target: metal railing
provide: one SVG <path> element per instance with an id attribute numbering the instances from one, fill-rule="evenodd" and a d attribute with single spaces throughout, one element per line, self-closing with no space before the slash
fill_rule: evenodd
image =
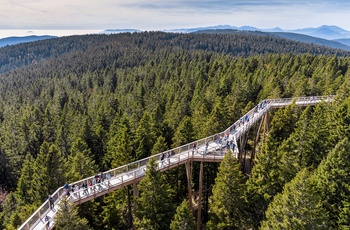
<path id="1" fill-rule="evenodd" d="M 103 172 L 104 175 L 110 175 L 110 178 L 104 182 L 103 190 L 100 189 L 100 184 L 95 184 L 87 189 L 95 196 L 106 191 L 115 190 L 115 187 L 122 187 L 127 184 L 130 184 L 130 181 L 134 181 L 142 178 L 145 174 L 145 170 L 139 170 L 146 167 L 148 161 L 151 159 L 159 160 L 161 155 L 165 153 L 165 160 L 167 160 L 167 154 L 170 153 L 170 163 L 168 167 L 196 158 L 195 153 L 200 154 L 203 158 L 208 157 L 204 148 L 206 142 L 215 142 L 218 136 L 222 137 L 226 135 L 231 134 L 237 146 L 236 140 L 240 138 L 245 133 L 266 113 L 273 108 L 284 107 L 294 102 L 299 106 L 313 105 L 322 101 L 329 102 L 333 101 L 336 96 L 314 96 L 310 97 L 289 98 L 273 99 L 267 99 L 262 101 L 256 106 L 224 131 L 178 147 L 157 154 L 107 171 Z M 20 230 L 25 229 L 35 229 L 36 227 L 50 211 L 49 201 L 45 201 L 19 228 Z M 55 205 L 57 205 L 65 194 L 67 189 L 60 187 L 52 195 L 55 201 Z M 70 199 L 74 202 L 78 203 L 87 197 L 82 196 L 81 193 L 84 190 L 80 190 L 70 195 Z M 70 186 L 77 186 L 80 188 L 83 182 L 86 183 L 91 181 L 95 181 L 95 175 L 75 182 L 71 182 Z M 222 160 L 222 151 L 211 151 L 214 160 L 219 158 L 218 155 Z M 196 151 L 192 151 L 195 144 L 196 146 Z M 114 181 L 119 179 L 119 184 Z M 158 170 L 167 169 L 161 167 Z M 250 121 L 246 121 L 247 117 Z"/>

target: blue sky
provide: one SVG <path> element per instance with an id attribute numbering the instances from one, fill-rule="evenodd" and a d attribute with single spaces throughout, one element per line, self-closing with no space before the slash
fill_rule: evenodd
<path id="1" fill-rule="evenodd" d="M 268 28 L 279 27 L 283 29 L 294 29 L 310 27 L 317 27 L 323 25 L 335 25 L 350 31 L 350 0 L 267 0 L 194 0 L 190 1 L 180 0 L 64 0 L 0 0 L 0 30 L 14 29 L 19 30 L 90 30 L 121 29 L 130 28 L 144 30 L 160 30 L 182 28 L 188 28 L 221 25 L 243 26 L 247 25 L 264 29 Z"/>

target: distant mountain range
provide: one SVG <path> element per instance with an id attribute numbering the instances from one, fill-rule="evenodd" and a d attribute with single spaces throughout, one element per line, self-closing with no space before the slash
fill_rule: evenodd
<path id="1" fill-rule="evenodd" d="M 322 45 L 334 48 L 346 50 L 350 51 L 350 31 L 348 31 L 336 26 L 330 26 L 324 25 L 317 28 L 307 28 L 292 30 L 284 30 L 278 27 L 269 29 L 260 29 L 255 27 L 247 26 L 238 27 L 227 25 L 218 25 L 214 26 L 183 29 L 164 30 L 164 32 L 186 33 L 203 32 L 210 31 L 211 33 L 215 31 L 219 32 L 219 30 L 229 33 L 233 31 L 240 31 L 261 32 L 266 35 L 282 37 L 284 38 L 306 43 Z M 57 37 L 55 36 L 44 35 L 46 36 L 35 36 L 15 37 L 11 37 L 0 39 L 0 47 L 8 45 L 18 44 L 19 43 L 28 42 Z M 122 33 L 129 32 L 127 33 L 141 32 L 143 30 L 133 29 L 108 29 L 100 32 L 101 34 Z"/>
<path id="2" fill-rule="evenodd" d="M 272 35 L 310 44 L 317 44 L 339 49 L 350 50 L 350 31 L 348 31 L 336 26 L 330 26 L 324 25 L 317 28 L 307 28 L 292 30 L 283 30 L 279 27 L 268 29 L 260 29 L 255 27 L 247 26 L 238 27 L 227 25 L 218 25 L 216 26 L 204 27 L 185 29 L 181 29 L 169 30 L 166 32 L 190 33 L 202 31 L 202 32 L 216 30 L 216 31 L 221 30 L 247 31 L 256 32 L 263 32 L 267 35 Z"/>
<path id="3" fill-rule="evenodd" d="M 278 27 L 269 29 L 260 29 L 255 27 L 247 26 L 238 27 L 227 25 L 216 25 L 218 26 L 203 27 L 186 29 L 182 29 L 166 30 L 169 32 L 176 32 L 189 33 L 202 30 L 223 29 L 228 29 L 241 30 L 250 31 L 273 32 L 285 32 L 301 34 L 325 39 L 329 40 L 350 38 L 350 31 L 348 31 L 336 26 L 330 26 L 324 25 L 317 28 L 307 28 L 292 30 L 284 30 Z"/>
<path id="4" fill-rule="evenodd" d="M 38 40 L 42 40 L 52 38 L 58 37 L 56 36 L 45 35 L 41 36 L 32 35 L 30 36 L 19 37 L 17 36 L 9 37 L 0 39 L 0 47 L 2 47 L 8 45 L 12 45 L 21 43 L 37 41 Z"/>
<path id="5" fill-rule="evenodd" d="M 348 31 L 336 26 L 330 26 L 324 25 L 317 28 L 307 28 L 292 30 L 283 30 L 279 27 L 268 29 L 260 29 L 255 27 L 247 26 L 238 27 L 227 25 L 219 25 L 215 26 L 192 28 L 184 29 L 164 30 L 164 32 L 186 33 L 203 32 L 208 31 L 212 32 L 215 31 L 219 32 L 219 30 L 228 32 L 237 31 L 263 32 L 267 35 L 271 35 L 306 43 L 311 44 L 315 44 L 322 45 L 338 49 L 341 49 L 350 51 L 350 31 Z M 115 30 L 109 29 L 100 33 L 111 33 L 134 32 L 140 32 L 140 30 L 134 29 L 119 29 Z"/>

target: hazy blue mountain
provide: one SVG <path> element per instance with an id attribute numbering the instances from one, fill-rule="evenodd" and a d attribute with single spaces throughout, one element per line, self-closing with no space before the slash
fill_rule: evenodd
<path id="1" fill-rule="evenodd" d="M 26 42 L 31 42 L 39 40 L 49 39 L 52 38 L 56 38 L 56 36 L 45 35 L 41 36 L 32 35 L 30 36 L 18 37 L 16 36 L 4 38 L 0 39 L 0 47 L 2 47 L 8 45 L 13 45 Z"/>
<path id="2" fill-rule="evenodd" d="M 242 30 L 251 31 L 274 32 L 288 32 L 307 35 L 311 36 L 330 40 L 337 39 L 346 38 L 350 38 L 350 31 L 348 31 L 336 26 L 332 26 L 324 25 L 317 28 L 307 28 L 292 30 L 284 30 L 278 27 L 269 29 L 260 29 L 255 27 L 247 26 L 238 27 L 234 26 L 226 25 L 215 25 L 217 26 L 200 27 L 196 28 L 178 29 L 169 30 L 165 30 L 165 32 L 172 32 L 191 33 L 196 31 L 200 31 L 220 29 L 225 29 Z"/>
<path id="3" fill-rule="evenodd" d="M 346 39 L 337 39 L 333 40 L 343 44 L 350 46 L 350 38 Z"/>
<path id="4" fill-rule="evenodd" d="M 278 27 L 267 29 L 260 29 L 255 27 L 249 26 L 243 26 L 239 27 L 228 25 L 217 25 L 213 26 L 192 28 L 184 28 L 168 30 L 162 30 L 165 32 L 190 33 L 201 31 L 211 31 L 211 33 L 216 30 L 233 30 L 238 31 L 267 32 L 278 33 L 273 35 L 289 39 L 307 43 L 311 43 L 328 46 L 334 48 L 349 50 L 350 31 L 348 31 L 336 26 L 332 26 L 324 25 L 317 28 L 305 28 L 293 30 L 284 30 Z M 0 47 L 8 45 L 16 44 L 24 42 L 27 42 L 56 37 L 47 35 L 48 36 L 37 36 L 15 37 L 11 37 L 0 39 Z M 142 32 L 142 30 L 134 29 L 106 29 L 100 33 L 108 34 L 117 33 L 127 33 Z"/>
<path id="5" fill-rule="evenodd" d="M 131 33 L 138 32 L 142 32 L 141 30 L 135 29 L 107 29 L 101 32 L 102 33 L 106 34 L 117 33 Z"/>
<path id="6" fill-rule="evenodd" d="M 350 38 L 350 31 L 348 31 L 336 26 L 330 26 L 324 25 L 317 28 L 307 28 L 294 30 L 286 31 L 296 33 L 303 34 L 316 37 L 327 39 L 333 39 Z"/>
<path id="7" fill-rule="evenodd" d="M 166 30 L 163 31 L 168 32 L 173 32 L 188 33 L 192 33 L 197 31 L 214 30 L 221 30 L 225 29 L 238 30 L 242 30 L 253 31 L 260 30 L 260 29 L 253 27 L 249 26 L 245 26 L 239 27 L 227 25 L 215 25 L 217 26 L 199 27 L 195 28 L 191 28 L 183 29 L 185 28 L 180 29 Z"/>
<path id="8" fill-rule="evenodd" d="M 307 35 L 294 33 L 282 32 L 267 32 L 280 37 L 296 41 L 298 41 L 310 44 L 316 44 L 331 47 L 333 48 L 346 50 L 350 51 L 350 38 L 349 40 L 348 38 L 349 44 L 346 44 L 336 40 L 329 40 L 311 36 Z"/>
<path id="9" fill-rule="evenodd" d="M 280 27 L 277 27 L 269 29 L 264 29 L 264 31 L 269 32 L 283 32 L 283 31 Z"/>
<path id="10" fill-rule="evenodd" d="M 224 33 L 231 34 L 248 34 L 260 36 L 267 36 L 278 37 L 309 44 L 312 44 L 325 46 L 337 49 L 340 49 L 350 51 L 350 46 L 334 40 L 329 40 L 310 36 L 301 34 L 284 32 L 264 32 L 255 30 L 255 31 L 244 30 L 230 29 L 210 29 L 206 30 L 201 30 L 193 32 L 191 33 L 206 33 L 210 34 L 214 33 L 219 34 L 226 34 Z"/>

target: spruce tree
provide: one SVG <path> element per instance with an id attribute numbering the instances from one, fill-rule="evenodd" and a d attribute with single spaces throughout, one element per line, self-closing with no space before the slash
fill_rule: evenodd
<path id="1" fill-rule="evenodd" d="M 210 220 L 207 225 L 209 229 L 236 229 L 249 228 L 249 219 L 247 213 L 246 184 L 245 185 L 246 179 L 240 169 L 240 165 L 237 159 L 229 152 L 224 158 L 224 159 L 220 165 L 213 189 L 213 193 L 210 199 L 211 201 L 209 214 L 210 216 Z"/>
<path id="2" fill-rule="evenodd" d="M 106 165 L 111 165 L 112 169 L 129 163 L 134 159 L 134 155 L 132 137 L 129 125 L 129 121 L 124 116 L 118 124 L 117 131 L 113 131 L 114 135 L 113 134 L 107 144 L 107 154 L 104 159 Z M 115 229 L 126 228 L 130 225 L 129 221 L 131 217 L 130 204 L 131 200 L 131 196 L 128 185 L 127 190 L 121 189 L 113 192 L 107 196 L 104 197 L 104 204 L 102 213 L 104 225 L 109 229 Z"/>
<path id="3" fill-rule="evenodd" d="M 194 130 L 191 118 L 186 116 L 181 122 L 177 128 L 172 141 L 173 141 L 173 147 L 177 147 L 191 142 L 194 141 L 196 136 Z"/>
<path id="4" fill-rule="evenodd" d="M 14 192 L 10 192 L 6 197 L 5 201 L 1 204 L 1 208 L 2 212 L 0 214 L 1 222 L 3 222 L 3 227 L 8 226 L 6 225 L 11 225 L 11 216 L 14 215 L 19 208 L 20 206 L 20 202 Z M 1 224 L 0 226 L 1 228 Z"/>
<path id="5" fill-rule="evenodd" d="M 77 152 L 73 155 L 69 155 L 68 160 L 66 164 L 67 171 L 65 174 L 68 181 L 72 182 L 77 181 L 90 176 L 94 175 L 98 171 L 97 167 L 94 162 L 90 157 L 86 155 L 85 156 L 83 152 Z"/>
<path id="6" fill-rule="evenodd" d="M 172 222 L 171 220 L 170 229 L 173 230 L 192 230 L 196 229 L 196 224 L 195 219 L 191 210 L 189 207 L 189 204 L 187 199 L 184 199 L 182 203 L 178 206 L 176 210 L 176 214 L 174 216 Z"/>
<path id="7" fill-rule="evenodd" d="M 165 138 L 163 136 L 159 136 L 157 140 L 152 149 L 152 155 L 154 155 L 162 152 L 167 150 L 168 149 L 165 142 Z"/>
<path id="8" fill-rule="evenodd" d="M 33 165 L 33 175 L 31 183 L 32 187 L 31 188 L 28 192 L 34 201 L 38 203 L 39 204 L 45 200 L 46 200 L 49 194 L 49 186 L 48 182 L 50 176 L 48 172 L 49 170 L 47 166 L 48 166 L 49 156 L 49 147 L 50 147 L 48 142 L 44 141 L 40 148 L 40 151 Z"/>
<path id="9" fill-rule="evenodd" d="M 151 155 L 151 151 L 156 140 L 156 134 L 155 125 L 148 112 L 145 112 L 138 125 L 135 135 L 135 142 L 136 160 L 138 160 L 147 157 Z"/>
<path id="10" fill-rule="evenodd" d="M 112 169 L 129 163 L 133 161 L 134 160 L 133 151 L 133 145 L 128 125 L 121 123 L 119 127 L 118 126 L 118 130 L 112 138 L 108 141 L 107 146 L 107 153 L 104 159 L 107 165 L 111 165 Z"/>
<path id="11" fill-rule="evenodd" d="M 344 139 L 340 141 L 328 155 L 321 163 L 317 169 L 315 173 L 316 180 L 315 187 L 317 191 L 319 196 L 323 199 L 323 205 L 329 216 L 330 223 L 332 228 L 338 228 L 338 221 L 343 222 L 338 219 L 343 215 L 348 212 L 346 206 L 350 201 L 350 153 L 350 143 L 348 138 L 344 138 Z"/>
<path id="12" fill-rule="evenodd" d="M 88 224 L 88 222 L 85 218 L 81 218 L 78 216 L 78 212 L 77 207 L 66 198 L 63 198 L 60 203 L 58 211 L 55 217 L 55 229 L 60 230 L 74 229 L 75 230 L 89 230 L 90 228 Z"/>
<path id="13" fill-rule="evenodd" d="M 44 141 L 40 148 L 40 152 L 34 163 L 33 169 L 32 186 L 28 192 L 34 201 L 40 203 L 46 200 L 48 195 L 53 193 L 55 190 L 63 185 L 65 181 L 65 160 L 63 156 L 54 143 L 50 146 L 48 142 Z"/>
<path id="14" fill-rule="evenodd" d="M 129 222 L 128 204 L 126 198 L 128 190 L 126 189 L 119 189 L 117 190 L 112 192 L 106 196 L 104 197 L 103 201 L 105 205 L 102 207 L 103 209 L 101 216 L 103 219 L 103 225 L 105 229 L 128 229 L 130 223 Z"/>
<path id="15" fill-rule="evenodd" d="M 261 224 L 261 229 L 269 229 L 273 230 L 278 229 L 302 229 L 306 230 L 329 229 L 327 214 L 322 206 L 322 201 L 320 197 L 312 191 L 312 184 L 310 181 L 310 174 L 307 169 L 302 169 L 293 180 L 285 185 L 283 192 L 276 195 L 266 211 L 266 219 Z"/>
<path id="16" fill-rule="evenodd" d="M 33 168 L 33 164 L 34 160 L 31 154 L 27 154 L 24 162 L 22 168 L 21 175 L 18 181 L 16 192 L 17 197 L 24 203 L 32 203 L 34 202 L 33 197 L 30 196 L 30 192 L 29 191 L 32 187 Z"/>
<path id="17" fill-rule="evenodd" d="M 48 154 L 48 159 L 47 166 L 48 170 L 47 171 L 49 176 L 49 180 L 47 181 L 47 185 L 49 189 L 50 194 L 60 187 L 65 183 L 66 179 L 65 175 L 66 167 L 66 160 L 63 155 L 62 153 L 55 144 L 51 144 Z"/>
<path id="18" fill-rule="evenodd" d="M 256 229 L 259 225 L 260 221 L 264 219 L 265 215 L 265 211 L 272 200 L 273 196 L 282 191 L 285 182 L 283 176 L 281 176 L 281 159 L 282 155 L 278 151 L 282 141 L 288 140 L 288 138 L 294 130 L 295 122 L 298 117 L 297 109 L 295 104 L 291 104 L 285 108 L 277 111 L 271 122 L 271 127 L 269 133 L 264 143 L 262 144 L 256 157 L 252 171 L 252 177 L 247 181 L 248 187 L 248 192 L 247 194 L 249 202 L 249 210 L 253 221 L 253 225 Z"/>
<path id="19" fill-rule="evenodd" d="M 145 177 L 141 181 L 138 186 L 139 186 L 140 196 L 136 197 L 136 201 L 137 207 L 135 215 L 135 225 L 137 229 L 168 229 L 172 218 L 174 213 L 173 206 L 173 191 L 170 187 L 165 179 L 164 175 L 160 172 L 156 170 L 156 163 L 154 159 L 151 159 L 147 165 L 147 169 Z"/>
<path id="20" fill-rule="evenodd" d="M 343 201 L 341 207 L 339 209 L 339 216 L 337 224 L 338 225 L 338 229 L 343 230 L 349 230 L 350 228 L 350 202 L 348 201 Z"/>
<path id="21" fill-rule="evenodd" d="M 98 170 L 97 166 L 92 158 L 91 150 L 82 138 L 78 138 L 75 142 L 74 141 L 70 150 L 70 154 L 66 163 L 66 170 L 67 168 L 65 175 L 68 181 L 72 182 L 75 181 L 94 175 Z"/>

